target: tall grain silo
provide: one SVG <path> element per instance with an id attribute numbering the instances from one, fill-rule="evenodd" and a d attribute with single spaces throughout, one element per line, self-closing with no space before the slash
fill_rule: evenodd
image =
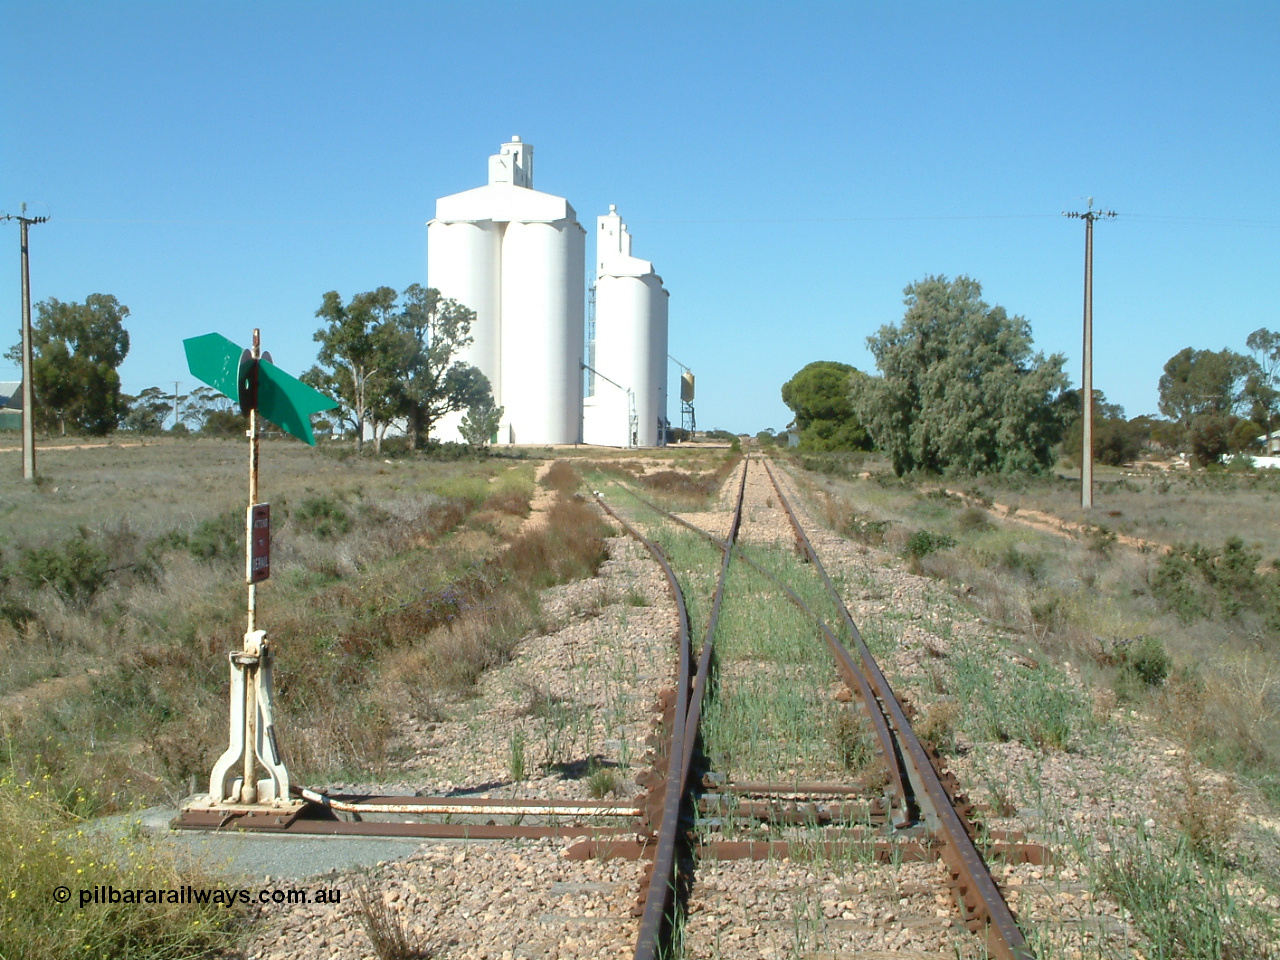
<path id="1" fill-rule="evenodd" d="M 568 200 L 532 189 L 533 147 L 514 137 L 489 159 L 489 184 L 437 200 L 435 218 L 428 223 L 428 285 L 476 311 L 472 344 L 460 358 L 478 367 L 492 382 L 495 402 L 506 409 L 498 431 L 498 442 L 527 444 L 574 443 L 581 439 L 581 358 L 583 350 L 583 307 L 584 232 Z M 459 413 L 439 424 L 440 439 L 458 439 Z"/>
<path id="2" fill-rule="evenodd" d="M 583 433 L 585 442 L 618 447 L 663 445 L 666 440 L 666 386 L 669 296 L 651 263 L 631 256 L 632 238 L 613 205 L 607 215 L 598 217 L 595 310 L 594 393 L 583 401 Z"/>

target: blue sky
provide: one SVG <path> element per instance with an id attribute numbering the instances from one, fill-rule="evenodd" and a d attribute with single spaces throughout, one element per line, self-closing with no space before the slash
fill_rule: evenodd
<path id="1" fill-rule="evenodd" d="M 1280 5 L 1229 3 L 537 3 L 0 2 L 1 211 L 25 201 L 54 219 L 32 230 L 32 297 L 77 300 L 101 291 L 129 305 L 132 350 L 121 371 L 127 392 L 189 378 L 180 339 L 215 330 L 243 343 L 256 325 L 278 364 L 299 373 L 315 360 L 315 311 L 330 288 L 343 294 L 426 281 L 426 228 L 436 198 L 484 183 L 487 157 L 514 133 L 536 146 L 535 187 L 568 198 L 588 225 L 615 202 L 634 233 L 636 255 L 653 260 L 671 292 L 671 352 L 698 375 L 698 425 L 752 432 L 789 421 L 778 388 L 807 361 L 830 358 L 872 370 L 865 337 L 903 316 L 902 288 L 929 273 L 977 278 L 987 299 L 1029 319 L 1039 349 L 1066 354 L 1073 382 L 1080 380 L 1083 225 L 1059 216 L 1093 196 L 1122 215 L 1096 228 L 1094 383 L 1131 415 L 1154 412 L 1162 364 L 1182 347 L 1241 349 L 1254 328 L 1280 329 L 1275 289 L 1280 258 Z M 18 229 L 0 224 L 0 342 L 15 342 L 19 320 Z M 0 380 L 17 376 L 1 359 Z"/>

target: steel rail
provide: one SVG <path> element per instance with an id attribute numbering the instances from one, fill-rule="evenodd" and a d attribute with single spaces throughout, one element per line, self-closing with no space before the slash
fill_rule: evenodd
<path id="1" fill-rule="evenodd" d="M 678 674 L 670 750 L 668 754 L 662 817 L 658 833 L 658 841 L 651 881 L 646 893 L 635 953 L 637 960 L 656 957 L 663 923 L 672 899 L 672 885 L 669 881 L 674 875 L 677 838 L 682 797 L 679 790 L 684 765 L 682 732 L 685 724 L 690 678 L 691 651 L 687 606 L 677 578 L 662 550 L 614 511 L 597 492 L 593 494 L 601 508 L 647 548 L 661 566 L 677 608 L 679 624 L 678 650 Z"/>
<path id="2" fill-rule="evenodd" d="M 767 461 L 762 462 L 789 520 L 797 540 L 822 579 L 829 594 L 839 610 L 861 658 L 863 668 L 892 721 L 918 784 L 927 798 L 944 842 L 943 856 L 959 883 L 961 894 L 977 920 L 986 922 L 989 947 L 999 960 L 1033 960 L 1033 956 L 1007 904 L 975 846 L 918 737 L 914 733 L 900 703 L 864 641 L 842 597 L 830 579 Z M 847 651 L 843 650 L 843 658 L 853 662 Z"/>
<path id="3" fill-rule="evenodd" d="M 684 732 L 684 748 L 686 759 L 684 775 L 681 781 L 681 794 L 686 790 L 689 767 L 696 741 L 706 687 L 709 681 L 710 667 L 713 651 L 713 641 L 723 600 L 724 591 L 732 555 L 732 546 L 736 541 L 740 525 L 745 493 L 745 482 L 750 466 L 750 457 L 744 457 L 736 504 L 728 535 L 722 546 L 723 556 L 711 611 L 700 654 L 699 663 Z"/>
<path id="4" fill-rule="evenodd" d="M 709 677 L 714 635 L 722 602 L 732 550 L 725 547 L 708 623 L 692 688 L 688 681 L 688 664 L 684 654 L 689 645 L 687 614 L 682 592 L 678 593 L 683 623 L 682 670 L 671 737 L 663 812 L 654 864 L 645 900 L 634 956 L 635 960 L 656 960 L 659 954 L 664 922 L 670 917 L 676 883 L 676 847 L 679 836 L 679 822 L 696 741 L 702 703 Z M 663 565 L 666 574 L 676 591 L 675 576 L 660 549 L 608 507 L 597 491 L 594 496 L 604 509 L 650 549 Z M 745 458 L 729 535 L 729 544 L 736 538 L 740 523 L 750 458 Z"/>
<path id="5" fill-rule="evenodd" d="M 917 820 L 919 812 L 905 760 L 890 729 L 884 712 L 867 676 L 847 654 L 839 640 L 824 619 L 791 587 L 744 552 L 740 545 L 735 545 L 738 557 L 784 593 L 788 599 L 817 625 L 837 660 L 837 668 L 846 684 L 858 693 L 880 745 L 882 755 L 902 807 L 901 816 L 895 825 L 900 828 L 908 826 Z M 680 517 L 663 509 L 634 491 L 627 489 L 631 495 L 654 511 L 708 540 L 723 550 L 727 548 L 726 542 Z"/>

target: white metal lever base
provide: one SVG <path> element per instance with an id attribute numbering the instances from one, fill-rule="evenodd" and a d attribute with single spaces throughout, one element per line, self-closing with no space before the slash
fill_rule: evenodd
<path id="1" fill-rule="evenodd" d="M 272 657 L 262 629 L 245 634 L 243 649 L 229 654 L 231 670 L 229 745 L 215 764 L 210 778 L 209 797 L 213 803 L 267 804 L 276 805 L 291 804 L 289 776 L 278 750 L 273 719 Z M 255 758 L 268 775 L 264 778 L 247 784 L 244 773 L 246 753 Z M 253 745 L 248 744 L 247 718 L 254 716 Z"/>

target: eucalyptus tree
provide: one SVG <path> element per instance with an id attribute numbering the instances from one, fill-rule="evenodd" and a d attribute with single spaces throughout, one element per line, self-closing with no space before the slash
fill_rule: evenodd
<path id="1" fill-rule="evenodd" d="M 333 389 L 341 403 L 350 410 L 355 426 L 357 452 L 363 452 L 365 425 L 371 426 L 377 438 L 379 423 L 389 411 L 386 399 L 403 363 L 404 344 L 401 330 L 394 320 L 397 296 L 395 289 L 384 286 L 370 292 L 355 294 L 346 305 L 337 291 L 326 292 L 316 316 L 327 324 L 315 333 L 314 340 L 322 345 L 317 357 L 331 379 L 327 385 Z"/>
<path id="2" fill-rule="evenodd" d="M 1189 428 L 1194 420 L 1203 416 L 1230 417 L 1245 399 L 1244 389 L 1254 365 L 1249 357 L 1228 349 L 1219 351 L 1203 350 L 1187 347 L 1177 353 L 1166 362 L 1158 384 L 1160 412 Z"/>
<path id="3" fill-rule="evenodd" d="M 486 397 L 492 409 L 491 384 L 479 370 L 458 358 L 458 353 L 471 343 L 470 329 L 475 317 L 474 311 L 451 299 L 442 297 L 438 290 L 414 284 L 404 290 L 397 322 L 404 338 L 402 373 L 394 387 L 392 405 L 397 414 L 404 417 L 411 450 L 429 438 L 434 425 L 447 414 L 482 406 Z"/>
<path id="4" fill-rule="evenodd" d="M 103 435 L 115 429 L 128 410 L 117 370 L 129 352 L 130 340 L 123 323 L 131 311 L 110 294 L 90 294 L 83 303 L 61 302 L 54 297 L 36 304 L 37 316 L 32 328 L 32 375 L 36 423 L 45 429 L 56 428 L 65 435 L 68 425 L 87 434 Z M 20 364 L 20 346 L 13 347 L 6 356 Z"/>
<path id="5" fill-rule="evenodd" d="M 470 328 L 475 312 L 434 290 L 414 283 L 399 294 L 390 286 L 355 295 L 345 305 L 336 290 L 325 294 L 318 316 L 328 323 L 314 335 L 321 346 L 318 365 L 304 375 L 303 381 L 337 396 L 343 405 L 338 414 L 355 428 L 358 452 L 362 450 L 366 427 L 372 432 L 377 450 L 391 423 L 403 423 L 411 448 L 428 439 L 435 424 L 447 414 L 472 408 L 491 395 L 489 381 L 478 369 L 462 361 L 457 354 L 471 343 Z"/>
<path id="6" fill-rule="evenodd" d="M 904 289 L 906 310 L 902 323 L 885 325 L 867 341 L 882 376 L 869 378 L 853 392 L 854 407 L 878 447 L 888 453 L 898 474 L 919 470 L 939 472 L 1039 472 L 1053 464 L 1053 447 L 1060 438 L 1063 425 L 1054 402 L 1067 385 L 1064 355 L 1033 352 L 1030 324 L 1021 316 L 1009 316 L 1004 308 L 983 302 L 980 283 L 963 275 L 951 280 L 942 275 L 925 277 Z"/>
<path id="7" fill-rule="evenodd" d="M 1280 409 L 1280 334 L 1261 327 L 1249 335 L 1245 343 L 1253 355 L 1254 368 L 1249 375 L 1246 385 L 1246 392 L 1252 404 L 1251 418 L 1263 428 L 1267 441 L 1268 453 L 1271 438 L 1276 426 L 1277 414 Z"/>

